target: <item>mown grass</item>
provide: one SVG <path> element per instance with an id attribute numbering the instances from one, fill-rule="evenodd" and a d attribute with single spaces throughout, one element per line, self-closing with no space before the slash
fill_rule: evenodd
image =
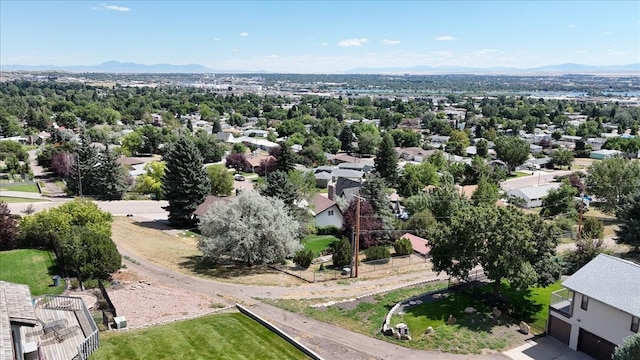
<path id="1" fill-rule="evenodd" d="M 0 189 L 2 191 L 14 191 L 27 192 L 38 193 L 40 192 L 37 185 L 35 184 L 21 184 L 19 185 L 6 185 L 1 188 Z"/>
<path id="2" fill-rule="evenodd" d="M 45 294 L 61 294 L 64 290 L 64 281 L 61 281 L 60 286 L 53 287 L 52 275 L 60 275 L 59 269 L 56 263 L 54 255 L 49 251 L 33 249 L 16 250 L 0 252 L 0 280 L 29 285 L 31 293 L 34 296 Z"/>
<path id="3" fill-rule="evenodd" d="M 245 315 L 238 313 L 205 316 L 201 318 L 152 327 L 148 329 L 123 332 L 114 332 L 101 334 L 100 348 L 91 356 L 90 360 L 115 359 L 125 360 L 142 359 L 213 359 L 217 360 L 236 359 L 307 359 L 308 357 L 281 338 L 274 334 Z"/>
<path id="4" fill-rule="evenodd" d="M 313 251 L 316 258 L 320 253 L 328 248 L 329 244 L 338 239 L 334 236 L 330 235 L 307 235 L 303 240 L 304 249 L 309 250 L 309 249 Z"/>
<path id="5" fill-rule="evenodd" d="M 47 200 L 44 200 L 28 198 L 12 197 L 0 196 L 0 201 L 7 203 L 22 203 L 39 202 L 43 202 Z"/>

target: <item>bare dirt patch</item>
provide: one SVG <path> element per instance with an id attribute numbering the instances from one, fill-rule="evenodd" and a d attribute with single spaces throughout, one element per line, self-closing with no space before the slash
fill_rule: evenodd
<path id="1" fill-rule="evenodd" d="M 107 290 L 110 298 L 116 309 L 117 315 L 126 317 L 128 327 L 137 327 L 181 319 L 209 313 L 220 307 L 227 305 L 222 298 L 213 298 L 198 294 L 187 292 L 183 290 L 179 291 L 160 285 L 141 280 L 137 281 L 121 281 Z"/>
<path id="2" fill-rule="evenodd" d="M 264 285 L 293 286 L 305 283 L 301 280 L 263 266 L 248 267 L 237 264 L 232 264 L 221 266 L 213 266 L 202 261 L 201 253 L 197 248 L 197 238 L 177 236 L 165 226 L 152 222 L 140 222 L 130 218 L 122 217 L 115 217 L 112 226 L 112 235 L 113 241 L 135 255 L 153 262 L 172 270 L 188 275 L 248 285 Z"/>

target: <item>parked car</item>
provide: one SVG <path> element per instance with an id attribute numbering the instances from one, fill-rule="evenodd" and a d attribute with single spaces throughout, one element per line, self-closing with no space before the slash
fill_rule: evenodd
<path id="1" fill-rule="evenodd" d="M 234 180 L 237 181 L 245 181 L 245 177 L 239 174 L 237 174 L 234 176 Z"/>

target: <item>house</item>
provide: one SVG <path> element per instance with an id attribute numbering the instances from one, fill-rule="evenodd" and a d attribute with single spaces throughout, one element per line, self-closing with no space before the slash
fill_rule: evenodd
<path id="1" fill-rule="evenodd" d="M 336 203 L 336 202 L 320 194 L 316 194 L 311 201 L 310 211 L 315 219 L 315 224 L 317 227 L 326 226 L 334 226 L 338 228 L 342 227 L 343 223 L 343 218 L 342 213 Z"/>
<path id="2" fill-rule="evenodd" d="M 333 170 L 331 175 L 332 175 L 333 182 L 337 182 L 339 178 L 343 178 L 353 180 L 359 182 L 361 182 L 364 176 L 364 172 L 355 170 L 347 169 L 339 169 L 339 168 Z"/>
<path id="3" fill-rule="evenodd" d="M 436 150 L 425 150 L 419 147 L 410 147 L 404 148 L 396 147 L 395 150 L 399 158 L 403 159 L 407 161 L 414 161 L 420 163 L 436 152 Z"/>
<path id="4" fill-rule="evenodd" d="M 640 322 L 640 265 L 608 255 L 600 254 L 562 283 L 563 289 L 552 292 L 547 325 L 547 333 L 575 350 L 581 351 L 598 360 L 610 359 L 615 347 L 627 337 L 638 333 Z"/>
<path id="5" fill-rule="evenodd" d="M 425 257 L 428 257 L 431 249 L 427 240 L 418 236 L 408 233 L 406 233 L 399 238 L 406 238 L 411 242 L 412 246 L 414 252 Z"/>
<path id="6" fill-rule="evenodd" d="M 606 159 L 613 158 L 618 156 L 622 156 L 623 152 L 616 150 L 598 150 L 596 151 L 591 151 L 589 157 L 593 159 L 603 160 Z"/>
<path id="7" fill-rule="evenodd" d="M 32 299 L 29 287 L 26 285 L 0 281 L 0 359 L 5 360 L 56 359 L 75 359 L 86 360 L 99 346 L 99 331 L 96 324 L 82 299 L 77 297 L 47 295 Z"/>
<path id="8" fill-rule="evenodd" d="M 507 191 L 508 195 L 522 199 L 524 202 L 523 207 L 528 208 L 533 208 L 542 206 L 542 199 L 547 196 L 547 195 L 550 190 L 559 188 L 562 185 L 559 183 L 552 183 L 538 186 L 534 186 L 512 189 Z"/>
<path id="9" fill-rule="evenodd" d="M 543 151 L 543 147 L 539 145 L 531 144 L 530 145 L 530 152 L 536 154 L 534 153 L 539 153 Z"/>
<path id="10" fill-rule="evenodd" d="M 323 189 L 327 188 L 332 179 L 332 174 L 324 171 L 319 171 L 314 174 L 315 179 L 316 183 L 316 187 Z"/>
<path id="11" fill-rule="evenodd" d="M 193 213 L 194 218 L 198 219 L 198 220 L 206 215 L 208 211 L 210 206 L 215 203 L 220 202 L 227 203 L 231 201 L 231 198 L 214 196 L 215 195 L 208 195 L 203 202 L 199 205 Z"/>
<path id="12" fill-rule="evenodd" d="M 338 164 L 338 169 L 347 169 L 352 170 L 361 171 L 365 173 L 369 173 L 372 169 L 373 168 L 371 164 L 365 163 L 352 163 L 344 162 L 346 163 L 342 163 Z"/>
<path id="13" fill-rule="evenodd" d="M 277 160 L 271 155 L 260 155 L 256 156 L 251 156 L 246 158 L 249 167 L 247 168 L 247 172 L 257 172 L 258 168 L 261 164 L 264 161 Z"/>

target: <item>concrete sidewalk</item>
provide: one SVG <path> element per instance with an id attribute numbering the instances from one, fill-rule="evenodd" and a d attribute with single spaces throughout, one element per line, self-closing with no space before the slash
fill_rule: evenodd
<path id="1" fill-rule="evenodd" d="M 0 187 L 0 196 L 6 197 L 23 198 L 40 200 L 44 200 L 49 201 L 45 198 L 43 198 L 42 194 L 38 193 L 29 192 L 13 191 L 9 190 L 8 191 L 6 187 Z"/>

